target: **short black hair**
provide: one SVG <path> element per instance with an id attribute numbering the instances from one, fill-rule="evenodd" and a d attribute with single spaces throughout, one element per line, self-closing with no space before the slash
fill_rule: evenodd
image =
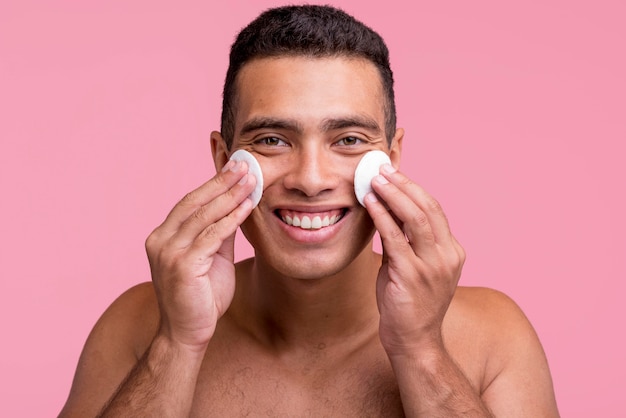
<path id="1" fill-rule="evenodd" d="M 254 59 L 287 56 L 327 57 L 340 56 L 363 58 L 373 63 L 380 74 L 384 93 L 385 133 L 389 144 L 396 131 L 396 115 L 393 85 L 393 74 L 390 67 L 388 49 L 382 37 L 369 27 L 343 11 L 330 6 L 308 5 L 278 7 L 266 10 L 241 31 L 231 47 L 229 65 L 224 86 L 221 125 L 221 133 L 229 149 L 234 137 L 236 82 L 237 76 L 244 65 Z"/>

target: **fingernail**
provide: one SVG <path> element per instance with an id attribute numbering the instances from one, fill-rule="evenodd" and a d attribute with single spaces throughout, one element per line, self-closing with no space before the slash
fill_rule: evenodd
<path id="1" fill-rule="evenodd" d="M 236 161 L 235 164 L 229 169 L 233 172 L 237 172 L 240 171 L 243 163 L 241 162 L 243 161 Z"/>
<path id="2" fill-rule="evenodd" d="M 231 160 L 230 160 L 222 167 L 221 172 L 225 172 L 229 170 L 235 163 L 235 161 Z"/>
<path id="3" fill-rule="evenodd" d="M 397 171 L 391 164 L 383 164 L 381 167 L 384 172 L 388 174 L 391 174 Z"/>
<path id="4" fill-rule="evenodd" d="M 252 201 L 250 198 L 246 198 L 241 204 L 241 208 L 242 207 L 245 209 L 251 208 L 253 205 Z"/>
<path id="5" fill-rule="evenodd" d="M 380 184 L 387 184 L 389 183 L 387 179 L 381 175 L 378 175 L 374 177 L 374 181 L 375 181 Z"/>
<path id="6" fill-rule="evenodd" d="M 374 193 L 370 192 L 364 198 L 364 200 L 373 203 L 378 201 Z"/>
<path id="7" fill-rule="evenodd" d="M 243 185 L 247 183 L 248 179 L 249 174 L 248 176 L 247 172 L 239 181 L 238 183 L 239 185 Z"/>

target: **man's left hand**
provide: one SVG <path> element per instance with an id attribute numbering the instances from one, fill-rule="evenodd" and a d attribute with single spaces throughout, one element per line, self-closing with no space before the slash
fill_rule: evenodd
<path id="1" fill-rule="evenodd" d="M 380 339 L 389 356 L 414 355 L 425 350 L 444 350 L 441 332 L 442 323 L 455 291 L 465 259 L 465 252 L 450 231 L 447 219 L 439 203 L 422 188 L 388 164 L 381 167 L 381 174 L 373 180 L 372 187 L 376 194 L 370 193 L 365 199 L 367 209 L 382 239 L 383 251 L 383 262 L 377 278 L 377 300 L 380 313 Z"/>

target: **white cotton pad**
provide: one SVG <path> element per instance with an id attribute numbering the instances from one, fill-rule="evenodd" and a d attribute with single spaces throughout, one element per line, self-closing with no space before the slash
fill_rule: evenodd
<path id="1" fill-rule="evenodd" d="M 355 171 L 354 182 L 354 188 L 357 199 L 362 206 L 365 206 L 363 199 L 370 192 L 372 192 L 371 182 L 375 176 L 379 175 L 380 171 L 380 166 L 387 163 L 391 164 L 389 157 L 385 152 L 378 150 L 367 152 L 361 159 Z"/>
<path id="2" fill-rule="evenodd" d="M 237 150 L 231 155 L 230 160 L 239 161 L 245 161 L 248 166 L 248 173 L 253 175 L 256 179 L 256 187 L 249 196 L 253 204 L 253 208 L 257 206 L 261 198 L 263 191 L 263 177 L 260 165 L 254 156 L 250 153 L 244 150 Z"/>

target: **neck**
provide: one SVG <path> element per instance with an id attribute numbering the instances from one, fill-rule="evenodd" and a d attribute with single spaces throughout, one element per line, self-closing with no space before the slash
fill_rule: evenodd
<path id="1" fill-rule="evenodd" d="M 269 267 L 261 259 L 248 260 L 238 266 L 237 292 L 233 304 L 232 312 L 238 322 L 244 326 L 264 344 L 278 350 L 287 350 L 297 347 L 305 348 L 334 345 L 355 344 L 368 339 L 377 334 L 379 317 L 376 302 L 376 279 L 381 261 L 380 255 L 375 254 L 368 245 L 349 266 L 333 276 L 316 279 L 296 279 L 282 275 Z"/>

